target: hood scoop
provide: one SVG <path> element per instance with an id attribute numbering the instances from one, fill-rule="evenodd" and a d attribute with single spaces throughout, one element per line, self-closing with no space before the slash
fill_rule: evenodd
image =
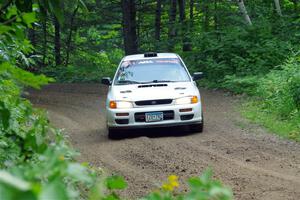
<path id="1" fill-rule="evenodd" d="M 129 90 L 124 90 L 126 91 L 120 91 L 120 93 L 131 93 L 133 91 Z"/>
<path id="2" fill-rule="evenodd" d="M 166 84 L 149 84 L 145 85 L 139 85 L 138 88 L 142 88 L 153 87 L 165 87 L 169 85 Z"/>
<path id="3" fill-rule="evenodd" d="M 185 90 L 187 88 L 185 87 L 177 87 L 173 89 L 177 90 Z"/>

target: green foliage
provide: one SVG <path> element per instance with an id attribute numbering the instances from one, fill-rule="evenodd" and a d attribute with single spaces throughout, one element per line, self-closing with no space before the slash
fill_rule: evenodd
<path id="1" fill-rule="evenodd" d="M 245 108 L 243 112 L 246 117 L 254 121 L 267 127 L 272 131 L 284 137 L 298 141 L 300 141 L 300 106 L 299 102 L 300 94 L 300 63 L 299 56 L 295 55 L 279 68 L 272 71 L 263 77 L 254 79 L 249 82 L 256 83 L 255 92 L 252 88 L 252 92 L 256 97 L 249 104 L 245 104 Z"/>
<path id="2" fill-rule="evenodd" d="M 48 76 L 57 78 L 56 79 L 60 82 L 100 82 L 103 75 L 109 76 L 113 76 L 117 67 L 118 67 L 118 63 L 123 52 L 116 50 L 110 54 L 114 56 L 109 56 L 110 53 L 101 52 L 93 52 L 91 53 L 81 52 L 81 57 L 74 59 L 74 65 L 62 66 L 49 66 L 40 71 Z"/>
<path id="3" fill-rule="evenodd" d="M 38 87 L 46 82 L 46 77 L 40 78 L 16 68 L 6 63 L 1 65 L 0 82 L 0 150 L 1 154 L 0 159 L 0 168 L 8 170 L 0 172 L 0 189 L 3 199 L 47 199 L 54 197 L 58 199 L 71 199 L 79 196 L 75 189 L 79 183 L 83 184 L 87 187 L 94 182 L 94 173 L 87 168 L 73 161 L 75 153 L 65 142 L 61 132 L 50 125 L 44 111 L 32 107 L 29 101 L 20 97 L 21 93 L 21 89 L 17 84 L 23 83 L 26 79 L 28 85 Z"/>
<path id="4" fill-rule="evenodd" d="M 219 182 L 212 179 L 212 171 L 210 170 L 206 170 L 201 176 L 197 177 L 193 177 L 188 180 L 189 189 L 186 193 L 182 194 L 177 194 L 174 192 L 162 189 L 159 190 L 151 193 L 142 199 L 145 200 L 171 200 L 175 199 L 180 200 L 189 200 L 187 199 L 196 200 L 218 199 L 221 200 L 229 200 L 233 198 L 231 190 L 225 187 Z"/>
<path id="5" fill-rule="evenodd" d="M 225 77 L 229 75 L 232 76 L 236 76 L 259 75 L 267 73 L 286 59 L 289 54 L 291 46 L 290 42 L 280 40 L 273 35 L 267 27 L 263 29 L 258 25 L 248 28 L 234 27 L 230 27 L 230 29 L 225 29 L 217 33 L 221 36 L 216 36 L 214 32 L 203 33 L 193 38 L 194 42 L 201 41 L 201 43 L 196 46 L 193 51 L 184 54 L 187 59 L 189 66 L 191 66 L 193 70 L 200 70 L 204 71 L 208 80 L 219 83 L 223 82 Z"/>
<path id="6" fill-rule="evenodd" d="M 243 104 L 244 108 L 242 110 L 243 115 L 259 124 L 263 125 L 270 129 L 271 131 L 284 137 L 298 141 L 300 141 L 300 106 L 299 102 L 300 96 L 300 74 L 299 53 L 290 58 L 283 64 L 275 69 L 264 75 L 248 76 L 239 77 L 235 75 L 225 77 L 224 81 L 221 85 L 221 87 L 239 94 L 245 93 L 252 96 L 249 103 Z"/>
<path id="7" fill-rule="evenodd" d="M 46 77 L 45 75 L 41 75 L 37 76 L 29 72 L 23 70 L 15 66 L 14 66 L 7 62 L 0 64 L 0 74 L 3 79 L 8 79 L 14 81 L 19 85 L 28 86 L 38 89 L 42 86 L 54 81 L 54 79 Z"/>
<path id="8" fill-rule="evenodd" d="M 263 102 L 251 99 L 247 103 L 243 103 L 240 109 L 242 116 L 243 116 L 257 124 L 261 125 L 265 127 L 273 133 L 275 133 L 281 137 L 293 140 L 300 142 L 300 138 L 299 129 L 300 125 L 299 118 L 294 117 L 289 119 L 281 119 L 281 117 L 272 112 L 273 111 L 262 107 L 261 103 Z"/>
<path id="9" fill-rule="evenodd" d="M 24 87 L 30 87 L 39 88 L 44 85 L 53 80 L 48 78 L 43 75 L 37 76 L 33 74 L 16 67 L 29 64 L 26 54 L 32 53 L 32 47 L 26 38 L 25 31 L 25 27 L 30 27 L 34 20 L 34 14 L 23 12 L 20 6 L 25 6 L 20 4 L 16 0 L 16 5 L 11 5 L 1 18 L 5 20 L 15 16 L 16 21 L 11 20 L 10 26 L 0 25 L 7 28 L 1 29 L 2 34 L 0 35 L 1 41 L 0 45 L 1 49 L 0 64 L 0 169 L 0 187 L 1 199 L 11 200 L 20 199 L 77 199 L 83 195 L 76 191 L 79 187 L 86 190 L 92 186 L 96 180 L 95 172 L 87 167 L 80 164 L 74 161 L 76 152 L 67 145 L 63 135 L 59 130 L 52 127 L 44 111 L 33 107 L 29 101 L 22 97 Z"/>
<path id="10" fill-rule="evenodd" d="M 281 70 L 275 70 L 268 74 L 263 78 L 261 79 L 261 83 L 258 88 L 258 95 L 263 97 L 267 100 L 264 103 L 264 107 L 271 107 L 273 111 L 279 115 L 283 118 L 285 118 L 299 114 L 300 105 L 299 102 L 300 92 L 299 94 L 300 82 L 300 64 L 297 57 L 296 58 L 292 57 L 288 62 L 283 65 Z"/>
<path id="11" fill-rule="evenodd" d="M 127 187 L 127 183 L 125 181 L 123 177 L 117 176 L 110 176 L 112 177 L 108 177 L 106 180 L 106 187 L 111 190 L 114 189 L 125 189 Z"/>
<path id="12" fill-rule="evenodd" d="M 189 185 L 191 189 L 190 192 L 182 199 L 197 199 L 201 200 L 208 199 L 212 199 L 216 198 L 222 200 L 228 200 L 232 199 L 232 194 L 231 190 L 225 187 L 218 181 L 216 181 L 212 180 L 212 172 L 211 170 L 207 170 L 206 172 L 199 177 L 190 178 L 189 181 Z"/>
<path id="13" fill-rule="evenodd" d="M 0 185 L 1 197 L 8 200 L 21 199 L 73 199 L 79 197 L 80 193 L 76 192 L 79 185 L 83 188 L 89 188 L 95 181 L 95 173 L 91 170 L 74 161 L 75 152 L 66 143 L 62 133 L 50 125 L 47 117 L 44 111 L 39 109 L 33 108 L 29 101 L 20 97 L 22 91 L 19 85 L 33 86 L 37 88 L 47 83 L 48 79 L 43 76 L 36 76 L 28 72 L 26 72 L 8 63 L 4 63 L 0 65 L 0 156 L 0 168 L 5 170 L 0 171 Z"/>
<path id="14" fill-rule="evenodd" d="M 237 94 L 240 94 L 245 93 L 249 95 L 255 95 L 257 92 L 257 88 L 259 84 L 260 77 L 258 76 L 251 76 L 239 77 L 235 75 L 227 75 L 226 77 L 225 75 L 224 81 L 220 87 L 224 88 Z"/>

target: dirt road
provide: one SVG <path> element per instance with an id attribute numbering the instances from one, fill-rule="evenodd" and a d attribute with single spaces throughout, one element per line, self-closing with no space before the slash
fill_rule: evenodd
<path id="1" fill-rule="evenodd" d="M 300 144 L 280 139 L 273 135 L 266 134 L 264 130 L 254 125 L 250 125 L 234 111 L 234 105 L 238 102 L 234 97 L 226 96 L 221 92 L 201 90 L 205 107 L 205 129 L 203 133 L 189 134 L 185 129 L 159 129 L 134 131 L 130 137 L 120 140 L 111 140 L 107 138 L 104 112 L 105 88 L 95 84 L 62 84 L 48 86 L 41 91 L 35 92 L 30 92 L 32 101 L 38 106 L 49 110 L 51 121 L 57 126 L 66 130 L 74 147 L 81 152 L 80 161 L 86 161 L 95 166 L 99 166 L 110 172 L 115 172 L 124 176 L 129 183 L 129 187 L 124 193 L 125 197 L 133 198 L 140 197 L 153 189 L 171 174 L 177 174 L 182 182 L 191 176 L 199 175 L 205 169 L 210 166 L 214 172 L 214 176 L 232 188 L 236 199 L 249 200 L 247 199 L 300 200 Z"/>

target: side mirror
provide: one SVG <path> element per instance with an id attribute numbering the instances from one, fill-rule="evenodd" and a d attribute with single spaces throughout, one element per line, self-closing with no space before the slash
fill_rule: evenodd
<path id="1" fill-rule="evenodd" d="M 101 81 L 102 84 L 107 85 L 111 85 L 111 81 L 112 82 L 110 77 L 103 77 Z"/>
<path id="2" fill-rule="evenodd" d="M 194 81 L 198 80 L 202 78 L 203 78 L 203 72 L 197 72 L 193 73 L 192 77 Z"/>

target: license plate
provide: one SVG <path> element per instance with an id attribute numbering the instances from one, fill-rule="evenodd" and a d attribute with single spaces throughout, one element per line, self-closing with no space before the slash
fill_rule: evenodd
<path id="1" fill-rule="evenodd" d="M 153 112 L 149 113 L 145 113 L 145 121 L 147 122 L 151 122 L 162 121 L 163 119 L 163 112 Z"/>

